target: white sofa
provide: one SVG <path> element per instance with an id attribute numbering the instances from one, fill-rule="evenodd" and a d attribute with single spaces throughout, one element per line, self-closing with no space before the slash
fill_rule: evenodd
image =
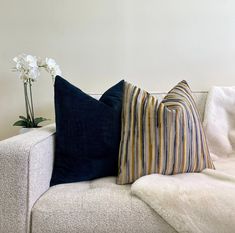
<path id="1" fill-rule="evenodd" d="M 154 211 L 142 201 L 130 193 L 130 185 L 125 185 L 121 186 L 115 184 L 115 177 L 108 177 L 90 181 L 59 185 L 49 188 L 50 181 L 53 167 L 54 147 L 55 125 L 50 125 L 37 130 L 16 136 L 0 142 L 0 233 L 86 233 L 90 232 L 107 233 L 125 232 L 146 233 L 170 233 L 177 232 Z M 201 115 L 203 117 L 204 110 L 207 93 L 203 92 L 195 92 L 194 96 Z M 165 94 L 157 94 L 160 99 Z"/>

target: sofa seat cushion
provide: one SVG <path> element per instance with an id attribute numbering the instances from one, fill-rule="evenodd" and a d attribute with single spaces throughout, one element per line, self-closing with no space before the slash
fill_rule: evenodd
<path id="1" fill-rule="evenodd" d="M 170 226 L 155 212 L 142 201 L 136 197 L 131 195 L 130 185 L 120 186 L 115 184 L 115 177 L 107 177 L 91 181 L 57 185 L 50 188 L 35 204 L 32 211 L 32 233 L 66 233 L 79 233 L 98 232 L 102 233 L 109 232 L 115 233 L 116 232 L 132 232 L 139 233 L 137 232 L 175 233 L 175 230 Z"/>

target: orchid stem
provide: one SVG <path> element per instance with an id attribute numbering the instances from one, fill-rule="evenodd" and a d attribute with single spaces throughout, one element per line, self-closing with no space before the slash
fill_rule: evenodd
<path id="1" fill-rule="evenodd" d="M 27 119 L 30 119 L 29 111 L 27 97 L 27 84 L 28 83 L 24 82 L 24 91 L 25 101 L 25 105 L 26 111 Z"/>
<path id="2" fill-rule="evenodd" d="M 32 82 L 33 81 L 29 80 L 29 86 L 30 94 L 31 108 L 32 120 L 34 126 L 34 108 L 33 104 L 32 89 Z"/>
<path id="3" fill-rule="evenodd" d="M 29 100 L 28 93 L 27 83 L 28 84 L 26 81 L 25 85 L 26 89 L 25 87 L 25 97 L 27 105 L 27 110 L 28 114 L 27 118 L 29 119 L 31 123 L 31 128 L 33 125 L 34 120 L 33 117 L 32 108 Z"/>

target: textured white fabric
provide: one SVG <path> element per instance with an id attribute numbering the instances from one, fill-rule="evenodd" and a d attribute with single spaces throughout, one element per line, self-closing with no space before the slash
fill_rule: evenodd
<path id="1" fill-rule="evenodd" d="M 208 97 L 206 103 L 205 115 L 203 124 L 207 135 L 210 152 L 214 154 L 213 158 L 218 160 L 218 157 L 228 158 L 231 157 L 235 157 L 235 87 L 213 87 L 209 92 Z"/>
<path id="2" fill-rule="evenodd" d="M 42 193 L 48 189 L 52 171 L 54 143 L 53 135 L 55 131 L 55 126 L 51 125 L 44 128 L 10 138 L 0 142 L 0 233 L 24 233 L 29 232 L 30 216 L 32 206 Z"/>
<path id="3" fill-rule="evenodd" d="M 235 229 L 235 163 L 230 163 L 230 168 L 233 168 L 233 173 L 227 174 L 217 170 L 206 169 L 201 173 L 188 173 L 169 176 L 165 176 L 157 174 L 146 176 L 139 179 L 132 185 L 132 193 L 136 195 L 144 201 L 150 206 L 172 226 L 177 232 L 182 233 L 188 232 L 193 233 L 233 233 Z"/>
<path id="4" fill-rule="evenodd" d="M 143 202 L 130 194 L 130 185 L 124 185 L 120 186 L 115 184 L 115 177 L 109 177 L 86 182 L 81 182 L 54 186 L 47 191 L 36 203 L 32 211 L 32 233 L 75 233 L 79 232 L 86 233 L 144 233 L 176 233 L 163 219 Z"/>

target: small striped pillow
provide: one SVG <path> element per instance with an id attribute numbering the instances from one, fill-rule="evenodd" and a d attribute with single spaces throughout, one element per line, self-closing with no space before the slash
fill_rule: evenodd
<path id="1" fill-rule="evenodd" d="M 150 94 L 143 90 L 126 82 L 125 81 L 124 90 L 123 102 L 122 111 L 122 121 L 121 138 L 119 150 L 119 158 L 117 184 L 122 184 L 131 183 L 140 177 L 144 175 L 150 174 L 156 172 L 156 155 L 158 154 L 157 149 L 157 106 L 158 102 L 156 97 L 150 95 Z"/>
<path id="2" fill-rule="evenodd" d="M 118 184 L 125 184 L 134 182 L 139 177 L 153 173 L 158 173 L 168 175 L 187 172 L 199 172 L 205 168 L 214 168 L 209 152 L 204 132 L 200 120 L 199 114 L 192 96 L 192 93 L 186 81 L 182 81 L 171 90 L 157 108 L 158 101 L 156 97 L 152 96 L 148 93 L 128 83 L 125 83 L 124 90 L 122 117 L 122 126 L 121 139 L 119 153 L 119 166 L 117 181 Z"/>

